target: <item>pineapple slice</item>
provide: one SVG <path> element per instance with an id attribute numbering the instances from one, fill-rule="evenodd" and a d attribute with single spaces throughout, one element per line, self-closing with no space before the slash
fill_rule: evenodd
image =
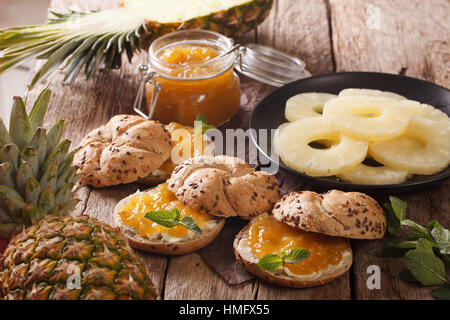
<path id="1" fill-rule="evenodd" d="M 321 93 L 311 92 L 309 93 L 304 93 L 296 95 L 288 99 L 286 103 L 285 114 L 285 118 L 289 121 L 294 121 L 299 120 L 304 118 L 321 116 L 323 111 L 324 104 L 330 100 L 337 97 L 336 95 L 325 93 Z"/>
<path id="2" fill-rule="evenodd" d="M 421 104 L 418 102 L 414 101 L 410 101 L 409 105 L 408 103 L 408 108 L 411 116 L 417 116 L 425 118 L 434 121 L 443 122 L 448 123 L 450 119 L 449 118 L 445 113 L 438 109 L 430 105 L 426 104 Z"/>
<path id="3" fill-rule="evenodd" d="M 372 185 L 399 184 L 403 182 L 407 179 L 409 174 L 407 170 L 397 169 L 392 168 L 384 166 L 380 166 L 376 167 L 360 163 L 356 167 L 336 175 L 342 180 L 357 184 Z"/>
<path id="4" fill-rule="evenodd" d="M 370 153 L 375 160 L 389 167 L 407 170 L 411 173 L 418 174 L 432 174 L 440 171 L 446 168 L 450 162 L 450 127 L 448 122 L 437 122 L 421 117 L 415 116 L 411 117 L 409 126 L 404 134 L 390 141 L 374 142 L 370 144 Z"/>
<path id="5" fill-rule="evenodd" d="M 279 153 L 279 145 L 280 135 L 282 131 L 285 128 L 291 123 L 287 122 L 280 125 L 275 132 L 273 139 L 273 148 L 272 148 L 278 155 Z"/>
<path id="6" fill-rule="evenodd" d="M 400 100 L 406 100 L 406 98 L 405 97 L 395 93 L 387 91 L 376 90 L 372 89 L 363 89 L 349 88 L 341 91 L 338 96 L 340 97 L 349 96 L 374 96 L 385 97 Z"/>
<path id="7" fill-rule="evenodd" d="M 392 139 L 402 134 L 407 128 L 410 116 L 407 107 L 412 102 L 407 100 L 398 100 L 390 98 L 374 96 L 346 96 L 333 99 L 326 103 L 324 107 L 323 116 L 326 121 L 344 134 L 360 140 L 371 141 L 380 141 Z"/>
<path id="8" fill-rule="evenodd" d="M 294 169 L 312 176 L 329 176 L 337 174 L 350 169 L 362 162 L 366 156 L 368 148 L 368 142 L 357 140 L 343 135 L 320 117 L 312 117 L 292 122 L 280 132 L 279 145 L 280 155 L 285 164 Z M 309 144 L 316 142 L 327 147 L 323 149 L 314 148 Z"/>

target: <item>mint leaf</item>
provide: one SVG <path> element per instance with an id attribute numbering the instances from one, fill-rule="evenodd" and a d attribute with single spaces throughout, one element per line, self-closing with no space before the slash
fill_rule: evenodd
<path id="1" fill-rule="evenodd" d="M 159 211 L 154 211 L 146 213 L 144 217 L 158 224 L 168 228 L 172 228 L 178 225 L 179 221 L 177 220 L 177 216 L 176 212 L 165 210 L 161 210 Z"/>
<path id="2" fill-rule="evenodd" d="M 430 241 L 434 241 L 434 240 L 429 231 L 424 227 L 411 220 L 407 219 L 402 221 L 401 220 L 401 225 L 409 227 L 412 233 L 412 238 L 418 239 L 420 238 L 424 238 Z"/>
<path id="3" fill-rule="evenodd" d="M 439 247 L 441 255 L 442 254 L 450 254 L 450 231 L 446 229 L 441 225 L 438 222 L 434 221 L 433 228 L 431 232 L 431 234 L 436 243 Z"/>
<path id="4" fill-rule="evenodd" d="M 412 275 L 421 283 L 425 286 L 438 285 L 448 283 L 444 264 L 441 260 L 432 253 L 416 249 L 410 251 L 405 254 L 405 261 L 408 268 Z"/>
<path id="5" fill-rule="evenodd" d="M 400 222 L 406 219 L 406 212 L 407 204 L 406 202 L 396 197 L 392 196 L 389 197 L 391 205 L 391 206 L 397 218 Z"/>
<path id="6" fill-rule="evenodd" d="M 384 213 L 387 224 L 388 233 L 394 235 L 398 234 L 401 230 L 401 227 L 400 222 L 397 217 L 391 205 L 392 204 L 384 204 L 384 209 L 385 207 Z"/>
<path id="7" fill-rule="evenodd" d="M 197 116 L 195 121 L 199 121 L 203 123 L 204 124 L 208 124 L 206 117 L 201 113 L 200 112 Z"/>
<path id="8" fill-rule="evenodd" d="M 450 300 L 450 286 L 446 285 L 447 286 L 443 286 L 437 289 L 432 291 L 431 294 L 434 297 L 441 300 Z"/>
<path id="9" fill-rule="evenodd" d="M 176 208 L 174 208 L 171 212 L 173 216 L 175 221 L 179 221 L 180 219 L 180 213 L 178 209 Z"/>
<path id="10" fill-rule="evenodd" d="M 437 246 L 433 243 L 423 238 L 421 238 L 417 240 L 416 249 L 422 251 L 432 253 L 433 253 L 433 247 Z"/>
<path id="11" fill-rule="evenodd" d="M 194 132 L 198 134 L 203 134 L 207 131 L 211 129 L 216 129 L 216 127 L 212 125 L 208 125 L 207 119 L 206 118 L 203 114 L 199 113 L 197 116 L 195 121 L 194 122 Z"/>
<path id="12" fill-rule="evenodd" d="M 275 271 L 281 267 L 283 263 L 283 261 L 281 257 L 275 254 L 268 254 L 264 256 L 259 260 L 258 265 L 261 269 L 272 272 Z"/>
<path id="13" fill-rule="evenodd" d="M 284 261 L 285 263 L 294 264 L 298 263 L 307 259 L 310 257 L 310 253 L 307 249 L 301 248 L 294 248 L 284 257 Z"/>
<path id="14" fill-rule="evenodd" d="M 186 216 L 182 218 L 179 223 L 188 229 L 192 231 L 197 234 L 201 234 L 202 232 L 201 230 L 194 219 L 192 217 Z"/>
<path id="15" fill-rule="evenodd" d="M 275 254 L 268 254 L 264 256 L 259 260 L 258 265 L 261 269 L 268 271 L 274 271 L 281 267 L 284 263 L 293 264 L 298 263 L 305 260 L 309 258 L 310 253 L 307 249 L 301 248 L 295 248 L 291 249 L 289 253 L 282 251 L 280 256 Z"/>

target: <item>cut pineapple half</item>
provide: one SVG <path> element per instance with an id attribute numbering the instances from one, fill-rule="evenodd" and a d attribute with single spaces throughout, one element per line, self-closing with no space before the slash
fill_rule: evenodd
<path id="1" fill-rule="evenodd" d="M 433 174 L 446 168 L 450 162 L 450 127 L 447 123 L 441 122 L 437 122 L 421 117 L 412 116 L 407 131 L 399 137 L 389 141 L 375 142 L 370 144 L 370 153 L 376 161 L 390 167 L 407 170 L 411 173 L 418 174 Z"/>
<path id="2" fill-rule="evenodd" d="M 384 166 L 375 167 L 366 165 L 360 162 L 356 167 L 336 175 L 342 180 L 357 184 L 372 185 L 398 184 L 403 182 L 407 179 L 409 174 L 407 170 L 397 169 L 392 168 Z"/>
<path id="3" fill-rule="evenodd" d="M 285 118 L 289 121 L 294 121 L 310 117 L 317 117 L 322 115 L 324 104 L 337 96 L 332 94 L 326 93 L 310 92 L 296 95 L 288 99 L 286 103 L 285 114 Z"/>
<path id="4" fill-rule="evenodd" d="M 343 135 L 320 117 L 312 117 L 293 122 L 283 128 L 280 134 L 279 143 L 279 149 L 281 158 L 286 165 L 298 171 L 313 176 L 329 176 L 337 174 L 350 169 L 354 167 L 365 159 L 368 148 L 368 143 L 364 141 L 360 141 Z M 327 147 L 324 149 L 314 148 L 309 144 L 317 142 Z"/>
<path id="5" fill-rule="evenodd" d="M 380 141 L 392 139 L 402 134 L 406 130 L 409 120 L 409 113 L 407 108 L 408 100 L 398 100 L 390 98 L 373 96 L 346 96 L 333 99 L 325 104 L 324 109 L 323 116 L 325 120 L 343 133 L 356 139 L 371 141 Z"/>
<path id="6" fill-rule="evenodd" d="M 154 39 L 171 32 L 190 29 L 205 29 L 221 33 L 233 37 L 237 37 L 254 28 L 266 18 L 273 4 L 273 0 L 124 0 L 119 8 L 85 13 L 73 11 L 66 14 L 51 12 L 55 16 L 46 24 L 11 28 L 0 30 L 0 73 L 36 58 L 46 60 L 32 80 L 31 85 L 46 78 L 61 67 L 66 70 L 64 81 L 72 82 L 83 69 L 88 78 L 94 75 L 100 69 L 109 70 L 121 67 L 124 52 L 130 63 L 135 52 L 149 47 Z"/>
<path id="7" fill-rule="evenodd" d="M 272 143 L 273 143 L 273 148 L 272 148 L 275 153 L 279 154 L 279 145 L 280 135 L 283 130 L 291 123 L 289 122 L 287 122 L 280 125 L 275 132 Z"/>
<path id="8" fill-rule="evenodd" d="M 349 88 L 341 91 L 338 96 L 340 97 L 351 96 L 374 96 L 385 97 L 400 100 L 404 100 L 407 98 L 405 97 L 400 95 L 392 92 L 370 89 L 365 89 Z"/>

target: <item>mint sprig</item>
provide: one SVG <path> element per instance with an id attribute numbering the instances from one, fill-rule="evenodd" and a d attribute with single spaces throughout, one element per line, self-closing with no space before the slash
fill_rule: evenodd
<path id="1" fill-rule="evenodd" d="M 291 264 L 295 264 L 305 260 L 309 258 L 310 253 L 307 249 L 301 248 L 295 248 L 291 249 L 289 253 L 282 251 L 281 255 L 273 254 L 268 254 L 264 256 L 258 261 L 258 265 L 261 269 L 272 272 L 278 269 L 285 263 Z"/>
<path id="2" fill-rule="evenodd" d="M 177 226 L 177 225 L 181 225 L 189 230 L 190 230 L 197 234 L 201 234 L 202 232 L 195 220 L 191 217 L 186 216 L 181 218 L 179 210 L 175 208 L 171 211 L 163 210 L 147 212 L 144 217 L 154 222 L 167 228 L 173 228 Z"/>
<path id="3" fill-rule="evenodd" d="M 195 121 L 194 122 L 194 132 L 198 134 L 203 134 L 207 131 L 211 129 L 216 129 L 216 127 L 212 125 L 209 125 L 207 120 L 205 116 L 203 114 L 199 113 L 197 116 Z"/>
<path id="4" fill-rule="evenodd" d="M 395 240 L 389 241 L 383 249 L 383 253 L 393 256 L 403 256 L 407 268 L 398 275 L 404 280 L 410 282 L 418 282 L 425 286 L 433 286 L 438 285 L 442 286 L 431 292 L 432 296 L 438 299 L 450 299 L 450 284 L 445 266 L 450 266 L 450 231 L 446 229 L 438 222 L 433 220 L 427 226 L 423 226 L 409 219 L 406 219 L 406 213 L 407 203 L 395 197 L 390 197 L 390 203 L 384 205 L 388 231 L 391 234 L 398 235 L 403 229 L 403 227 L 407 227 L 409 231 L 409 235 L 408 240 Z"/>

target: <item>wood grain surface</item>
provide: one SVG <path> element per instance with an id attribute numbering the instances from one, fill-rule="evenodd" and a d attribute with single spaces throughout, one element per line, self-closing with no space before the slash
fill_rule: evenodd
<path id="1" fill-rule="evenodd" d="M 326 73 L 336 71 L 380 71 L 417 77 L 449 87 L 449 60 L 450 28 L 448 16 L 450 5 L 448 0 L 329 0 L 277 0 L 268 18 L 257 30 L 243 37 L 240 41 L 254 41 L 280 49 L 303 59 L 313 74 Z M 429 290 L 403 282 L 398 277 L 398 272 L 404 268 L 400 260 L 381 256 L 383 241 L 351 241 L 354 252 L 354 263 L 350 272 L 328 285 L 309 289 L 290 289 L 273 286 L 258 280 L 253 280 L 237 285 L 230 286 L 195 253 L 177 257 L 169 257 L 138 253 L 142 261 L 149 269 L 152 279 L 161 292 L 164 299 L 383 299 L 430 299 Z M 121 113 L 132 113 L 132 106 L 140 78 L 137 69 L 140 63 L 146 63 L 147 53 L 142 52 L 133 58 L 132 64 L 124 62 L 122 68 L 108 73 L 101 73 L 94 79 L 86 81 L 82 74 L 71 86 L 62 84 L 62 73 L 58 73 L 32 90 L 29 98 L 32 102 L 47 83 L 54 92 L 46 120 L 47 125 L 61 118 L 69 121 L 65 134 L 76 145 L 90 130 L 107 122 L 113 115 Z M 436 219 L 450 226 L 450 208 L 449 181 L 441 186 L 414 193 L 400 195 L 409 203 L 409 217 L 421 223 Z M 76 209 L 77 214 L 89 214 L 109 223 L 113 207 L 121 198 L 139 189 L 138 183 L 100 189 L 84 187 L 79 191 L 80 202 Z M 242 86 L 241 112 L 223 128 L 247 128 L 251 111 L 259 100 L 275 89 L 241 76 Z M 62 12 L 75 3 L 83 9 L 98 9 L 117 6 L 117 0 L 52 0 L 51 8 Z M 381 290 L 370 290 L 366 288 L 367 267 L 373 264 L 380 266 L 382 275 Z M 277 177 L 284 193 L 305 187 L 303 182 L 284 173 L 280 173 Z M 380 196 L 379 200 L 384 201 L 387 196 Z"/>

